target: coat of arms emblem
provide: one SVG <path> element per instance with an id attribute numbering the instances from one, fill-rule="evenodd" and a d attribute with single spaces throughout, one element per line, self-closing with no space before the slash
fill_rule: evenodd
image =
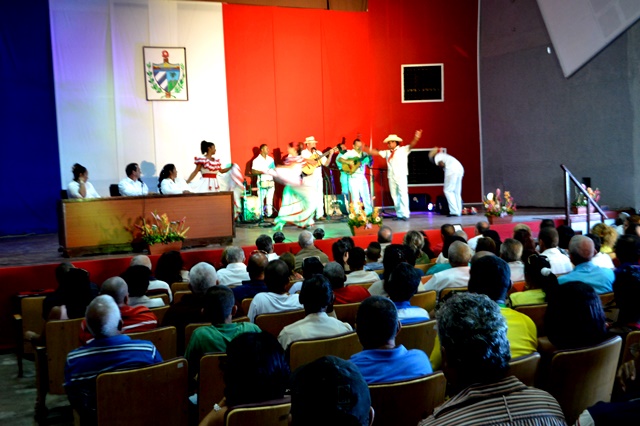
<path id="1" fill-rule="evenodd" d="M 147 100 L 188 100 L 186 81 L 186 57 L 184 48 L 153 48 L 145 47 L 145 69 Z M 160 59 L 160 54 L 163 62 L 155 62 L 152 60 L 156 58 Z"/>

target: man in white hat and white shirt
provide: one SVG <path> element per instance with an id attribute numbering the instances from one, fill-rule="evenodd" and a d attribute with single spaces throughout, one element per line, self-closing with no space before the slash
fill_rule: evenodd
<path id="1" fill-rule="evenodd" d="M 329 155 L 323 157 L 321 152 L 316 150 L 316 146 L 317 142 L 313 136 L 310 136 L 305 139 L 305 148 L 301 153 L 302 158 L 306 160 L 309 165 L 313 166 L 317 166 L 310 175 L 304 177 L 305 184 L 315 188 L 316 215 L 316 220 L 324 220 L 324 198 L 322 170 L 322 166 L 329 164 L 335 151 L 333 148 L 328 154 Z"/>
<path id="2" fill-rule="evenodd" d="M 433 159 L 434 163 L 444 169 L 444 184 L 443 191 L 449 207 L 449 217 L 456 216 L 460 216 L 462 211 L 462 201 L 461 197 L 462 183 L 462 179 L 464 175 L 464 169 L 461 163 L 454 157 L 444 152 L 442 152 L 440 148 L 436 147 L 429 153 L 429 158 Z"/>
<path id="3" fill-rule="evenodd" d="M 404 221 L 408 220 L 410 216 L 408 190 L 408 156 L 411 150 L 418 142 L 422 134 L 422 130 L 417 130 L 412 141 L 408 145 L 400 146 L 402 139 L 395 134 L 390 134 L 383 142 L 388 145 L 388 149 L 384 150 L 368 149 L 364 147 L 364 151 L 369 151 L 374 155 L 379 155 L 387 161 L 389 189 L 393 200 L 396 212 L 396 218 L 393 220 L 400 220 Z"/>

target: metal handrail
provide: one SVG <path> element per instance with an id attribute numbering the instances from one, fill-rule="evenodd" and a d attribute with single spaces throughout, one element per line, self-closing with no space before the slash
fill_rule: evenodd
<path id="1" fill-rule="evenodd" d="M 570 184 L 573 183 L 576 188 L 583 194 L 584 194 L 587 200 L 587 229 L 591 230 L 590 219 L 591 214 L 589 210 L 590 205 L 593 205 L 595 209 L 601 216 L 601 223 L 605 221 L 606 214 L 597 203 L 588 193 L 585 188 L 583 188 L 581 183 L 577 180 L 563 163 L 559 166 L 563 169 L 565 178 L 565 219 L 568 226 L 571 226 L 571 218 L 570 214 L 571 200 L 571 189 Z"/>

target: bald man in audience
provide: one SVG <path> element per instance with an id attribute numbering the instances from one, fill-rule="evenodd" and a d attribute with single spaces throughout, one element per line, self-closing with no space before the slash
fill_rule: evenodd
<path id="1" fill-rule="evenodd" d="M 124 334 L 147 331 L 157 328 L 157 318 L 147 307 L 142 305 L 134 306 L 128 306 L 128 301 L 129 297 L 127 283 L 120 277 L 113 277 L 106 280 L 102 285 L 99 294 L 111 296 L 119 307 L 121 318 L 123 323 L 122 332 Z M 83 344 L 92 341 L 93 337 L 87 327 L 86 318 L 81 325 L 80 339 Z"/>
<path id="2" fill-rule="evenodd" d="M 574 270 L 557 278 L 560 285 L 570 282 L 575 281 L 581 282 L 591 286 L 599 294 L 608 293 L 613 291 L 613 284 L 615 277 L 614 272 L 610 269 L 601 268 L 593 264 L 592 259 L 595 254 L 594 242 L 588 237 L 580 235 L 575 235 L 570 241 L 569 246 L 569 250 L 572 263 L 576 265 Z"/>
<path id="3" fill-rule="evenodd" d="M 420 284 L 418 288 L 418 292 L 423 292 L 433 290 L 437 291 L 438 296 L 443 289 L 448 288 L 460 288 L 467 287 L 469 278 L 469 262 L 472 255 L 471 250 L 467 244 L 460 241 L 456 241 L 449 246 L 448 257 L 451 268 L 434 274 L 432 278 L 424 284 Z"/>
<path id="4" fill-rule="evenodd" d="M 152 274 L 149 279 L 149 285 L 146 292 L 157 290 L 161 290 L 166 293 L 169 297 L 170 304 L 173 300 L 173 295 L 169 284 L 163 281 L 156 279 Z M 129 266 L 142 265 L 147 267 L 152 272 L 152 265 L 151 261 L 149 257 L 145 255 L 137 255 L 131 258 Z"/>
<path id="5" fill-rule="evenodd" d="M 123 324 L 118 306 L 111 296 L 105 294 L 96 297 L 88 306 L 85 319 L 88 329 L 95 338 L 89 343 L 68 353 L 65 369 L 65 378 L 64 387 L 71 405 L 79 414 L 81 418 L 81 424 L 96 424 L 96 378 L 101 373 L 129 368 L 140 367 L 162 362 L 162 358 L 153 343 L 143 340 L 133 340 L 128 336 L 121 334 Z"/>
<path id="6" fill-rule="evenodd" d="M 385 248 L 392 243 L 393 233 L 390 227 L 386 225 L 383 225 L 378 229 L 377 240 L 381 247 L 381 255 L 383 258 Z"/>
<path id="7" fill-rule="evenodd" d="M 298 237 L 298 243 L 301 249 L 295 256 L 295 267 L 296 271 L 302 271 L 302 266 L 303 260 L 308 257 L 317 257 L 323 265 L 329 262 L 328 256 L 314 245 L 314 238 L 312 233 L 308 231 L 302 231 Z"/>
<path id="8" fill-rule="evenodd" d="M 523 251 L 523 244 L 517 240 L 511 238 L 507 238 L 500 247 L 500 257 L 508 263 L 511 273 L 511 281 L 513 282 L 524 281 L 524 265 L 521 259 Z"/>

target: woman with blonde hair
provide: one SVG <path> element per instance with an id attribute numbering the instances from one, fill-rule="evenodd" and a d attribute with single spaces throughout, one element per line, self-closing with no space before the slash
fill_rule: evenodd
<path id="1" fill-rule="evenodd" d="M 613 258 L 611 259 L 615 259 L 615 254 L 614 249 L 618 236 L 616 229 L 603 223 L 599 223 L 592 227 L 591 233 L 600 237 L 602 241 L 601 245 L 600 252 L 607 254 Z"/>

